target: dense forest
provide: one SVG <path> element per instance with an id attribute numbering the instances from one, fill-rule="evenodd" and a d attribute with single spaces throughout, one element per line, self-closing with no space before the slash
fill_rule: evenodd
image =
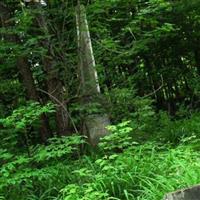
<path id="1" fill-rule="evenodd" d="M 200 48 L 200 0 L 194 0 L 9 0 L 0 0 L 0 145 L 0 200 L 161 200 L 166 193 L 200 183 Z"/>

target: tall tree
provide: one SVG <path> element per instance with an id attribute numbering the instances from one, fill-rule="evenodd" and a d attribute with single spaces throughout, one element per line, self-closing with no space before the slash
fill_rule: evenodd
<path id="1" fill-rule="evenodd" d="M 65 135 L 70 134 L 69 131 L 69 125 L 68 114 L 66 106 L 64 99 L 65 89 L 65 87 L 59 76 L 59 69 L 56 65 L 56 59 L 54 55 L 53 49 L 53 45 L 51 41 L 50 31 L 49 30 L 48 25 L 47 23 L 48 19 L 45 15 L 46 13 L 43 7 L 43 3 L 40 1 L 26 1 L 28 2 L 31 9 L 36 11 L 37 13 L 35 17 L 36 17 L 36 22 L 35 26 L 39 27 L 44 37 L 44 38 L 41 43 L 41 44 L 45 50 L 46 48 L 46 53 L 42 55 L 41 60 L 41 64 L 42 62 L 44 72 L 46 76 L 46 81 L 47 91 L 44 91 L 40 90 L 41 92 L 45 92 L 53 102 L 57 105 L 56 108 L 56 117 L 55 115 L 56 121 L 57 131 L 58 135 Z"/>
<path id="2" fill-rule="evenodd" d="M 34 80 L 31 69 L 29 64 L 28 59 L 25 55 L 16 55 L 17 57 L 16 61 L 17 59 L 16 65 L 22 78 L 23 85 L 26 91 L 27 97 L 27 99 L 40 102 L 40 98 L 35 85 Z M 42 142 L 46 142 L 47 138 L 50 136 L 50 131 L 47 116 L 44 114 L 42 114 L 41 119 L 40 135 L 41 139 Z M 8 26 L 8 22 L 11 17 L 11 14 L 9 9 L 2 3 L 0 5 L 0 9 L 2 9 L 2 11 L 0 15 L 1 17 L 1 27 L 5 27 Z M 11 41 L 12 42 L 17 42 L 20 46 L 21 42 L 21 38 L 19 36 L 15 35 L 9 35 L 11 36 L 4 35 L 2 39 Z"/>

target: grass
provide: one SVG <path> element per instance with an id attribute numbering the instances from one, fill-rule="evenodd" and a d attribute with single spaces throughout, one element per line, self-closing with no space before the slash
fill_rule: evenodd
<path id="1" fill-rule="evenodd" d="M 103 199 L 138 200 L 158 200 L 162 199 L 165 193 L 181 188 L 196 184 L 200 182 L 200 158 L 199 153 L 196 149 L 198 143 L 194 144 L 187 141 L 187 143 L 182 143 L 178 146 L 174 147 L 166 144 L 159 144 L 155 142 L 151 142 L 141 145 L 132 146 L 120 153 L 112 153 L 110 152 L 100 156 L 85 156 L 78 160 L 68 162 L 64 161 L 47 169 L 51 175 L 43 179 L 31 179 L 22 185 L 17 186 L 13 186 L 4 190 L 1 199 L 11 200 L 14 196 L 16 200 L 48 200 L 52 199 L 57 200 L 90 200 L 95 199 L 99 200 Z"/>

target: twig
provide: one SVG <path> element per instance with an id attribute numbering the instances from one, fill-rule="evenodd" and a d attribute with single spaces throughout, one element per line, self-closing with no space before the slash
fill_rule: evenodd
<path id="1" fill-rule="evenodd" d="M 130 27 L 128 27 L 128 29 L 130 33 L 133 37 L 135 41 L 137 40 L 135 36 Z"/>
<path id="2" fill-rule="evenodd" d="M 63 103 L 59 101 L 56 97 L 46 91 L 39 88 L 37 90 L 41 92 L 46 94 L 56 101 L 64 110 L 67 114 L 72 123 L 72 125 L 74 129 L 77 134 L 79 133 L 74 122 L 74 121 L 68 111 Z"/>
<path id="3" fill-rule="evenodd" d="M 161 86 L 152 92 L 142 97 L 145 98 L 146 98 L 150 96 L 155 95 L 158 91 L 162 89 L 164 85 L 163 77 L 161 76 L 162 83 Z"/>

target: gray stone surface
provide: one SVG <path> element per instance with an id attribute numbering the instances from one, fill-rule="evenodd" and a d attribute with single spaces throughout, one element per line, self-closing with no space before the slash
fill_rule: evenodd
<path id="1" fill-rule="evenodd" d="M 108 115 L 104 114 L 97 114 L 95 115 L 90 115 L 86 117 L 85 118 L 85 123 L 87 130 L 87 131 L 89 138 L 91 144 L 95 146 L 99 143 L 100 138 L 101 138 L 109 134 L 109 131 L 105 128 L 110 125 L 110 121 L 108 117 Z"/>
<path id="2" fill-rule="evenodd" d="M 200 185 L 198 185 L 188 188 L 180 190 L 167 194 L 164 198 L 164 200 L 200 200 Z"/>

